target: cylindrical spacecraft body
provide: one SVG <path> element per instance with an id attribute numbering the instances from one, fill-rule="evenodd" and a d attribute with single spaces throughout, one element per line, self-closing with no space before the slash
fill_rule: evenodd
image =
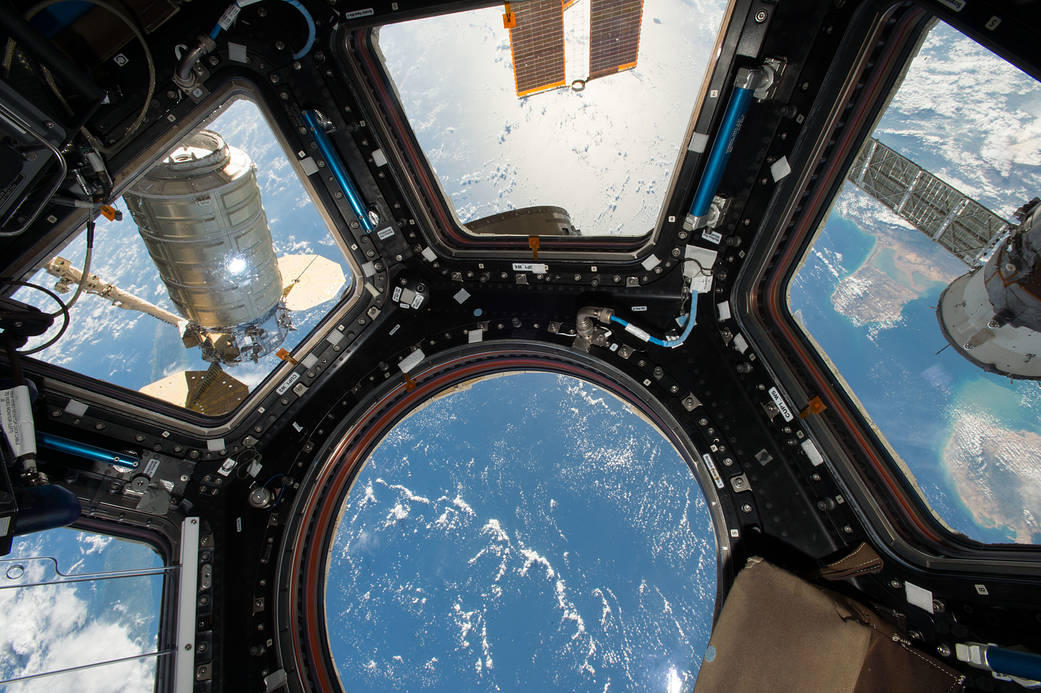
<path id="1" fill-rule="evenodd" d="M 941 330 L 948 341 L 961 355 L 984 370 L 1017 379 L 1041 380 L 1041 214 L 1035 213 L 1025 221 L 994 253 L 985 265 L 955 279 L 942 293 L 936 309 Z"/>
<path id="2" fill-rule="evenodd" d="M 227 145 L 218 133 L 202 129 L 189 137 L 165 159 L 153 167 L 123 196 L 177 309 L 187 320 L 209 331 L 232 332 L 244 326 L 269 322 L 282 299 L 282 283 L 254 166 L 245 151 Z"/>

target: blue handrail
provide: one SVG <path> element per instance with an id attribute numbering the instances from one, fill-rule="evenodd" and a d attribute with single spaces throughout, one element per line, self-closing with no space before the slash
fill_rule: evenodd
<path id="1" fill-rule="evenodd" d="M 332 144 L 316 111 L 306 109 L 303 113 L 303 118 L 321 152 L 363 229 L 367 232 L 373 232 L 373 225 L 369 217 L 359 191 L 349 176 L 343 163 Z"/>
<path id="2" fill-rule="evenodd" d="M 708 213 L 712 200 L 718 189 L 719 183 L 751 102 L 754 89 L 735 86 L 711 151 L 689 212 L 692 217 L 701 217 Z"/>

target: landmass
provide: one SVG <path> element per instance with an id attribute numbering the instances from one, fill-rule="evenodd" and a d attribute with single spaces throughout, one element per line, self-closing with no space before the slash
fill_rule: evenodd
<path id="1" fill-rule="evenodd" d="M 1041 536 L 1041 468 L 1037 464 L 1036 451 L 1041 448 L 1041 435 L 1028 430 L 1012 430 L 1004 427 L 991 417 L 962 411 L 956 413 L 950 437 L 944 449 L 944 463 L 961 498 L 979 525 L 986 528 L 1007 527 L 1017 543 L 1032 543 Z"/>
<path id="2" fill-rule="evenodd" d="M 840 279 L 830 299 L 836 311 L 848 317 L 858 326 L 871 325 L 881 329 L 893 327 L 900 322 L 904 306 L 920 297 L 937 284 L 946 284 L 969 269 L 961 261 L 926 237 L 879 202 L 848 183 L 832 212 L 852 222 L 874 238 L 874 245 L 865 261 L 847 276 Z"/>

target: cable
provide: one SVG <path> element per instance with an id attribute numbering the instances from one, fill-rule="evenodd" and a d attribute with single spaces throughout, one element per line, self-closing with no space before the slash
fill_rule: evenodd
<path id="1" fill-rule="evenodd" d="M 83 292 L 88 281 L 93 252 L 95 224 L 93 218 L 93 210 L 89 214 L 86 230 L 86 249 L 83 266 L 81 273 L 81 277 L 74 294 L 64 306 L 62 310 L 50 314 L 52 318 L 58 315 L 71 309 Z"/>
<path id="2" fill-rule="evenodd" d="M 308 32 L 307 40 L 302 48 L 293 54 L 293 59 L 298 60 L 309 53 L 315 41 L 316 29 L 313 18 L 309 11 L 297 0 L 283 0 L 287 3 L 295 8 L 302 14 L 304 19 L 307 24 Z"/>
<path id="3" fill-rule="evenodd" d="M 690 309 L 685 322 L 683 331 L 677 339 L 669 340 L 664 340 L 653 336 L 637 326 L 611 313 L 608 320 L 621 326 L 629 333 L 646 342 L 667 348 L 675 348 L 682 345 L 690 335 L 696 321 L 695 314 L 698 294 L 691 289 L 691 300 Z"/>
<path id="4" fill-rule="evenodd" d="M 70 316 L 65 304 L 57 294 L 46 288 L 38 284 L 25 281 L 6 278 L 0 278 L 0 284 L 5 284 L 15 286 L 19 286 L 36 289 L 46 294 L 58 304 L 63 318 L 62 326 L 54 337 L 42 345 L 33 348 L 28 350 L 16 352 L 21 355 L 31 355 L 47 349 L 58 341 L 64 334 L 70 323 Z"/>
<path id="5" fill-rule="evenodd" d="M 144 120 L 154 95 L 156 84 L 156 70 L 153 58 L 146 37 L 136 21 L 130 17 L 119 7 L 108 0 L 85 0 L 85 1 L 109 12 L 122 21 L 131 31 L 142 46 L 148 70 L 148 85 L 144 101 L 138 114 L 134 120 L 117 142 L 100 150 L 104 153 L 110 153 L 119 149 L 124 145 L 127 139 L 139 129 Z M 29 8 L 23 15 L 26 20 L 30 20 L 37 14 L 43 10 L 54 5 L 78 0 L 42 0 Z M 5 53 L 5 66 L 7 63 L 7 55 L 13 53 L 13 40 L 9 39 Z"/>
<path id="6" fill-rule="evenodd" d="M 20 357 L 14 346 L 13 340 L 10 335 L 5 333 L 2 337 L 3 343 L 8 355 L 12 370 L 13 381 L 16 386 L 25 385 L 26 383 Z"/>

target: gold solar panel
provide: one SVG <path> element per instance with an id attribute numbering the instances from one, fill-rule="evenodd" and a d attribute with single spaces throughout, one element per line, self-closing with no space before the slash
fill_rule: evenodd
<path id="1" fill-rule="evenodd" d="M 589 80 L 634 68 L 637 64 L 643 5 L 643 0 L 591 0 L 590 11 L 590 41 Z"/>
<path id="2" fill-rule="evenodd" d="M 506 5 L 505 21 L 509 31 L 517 97 L 521 97 L 564 86 L 565 76 L 563 18 L 562 0 L 526 0 Z"/>

